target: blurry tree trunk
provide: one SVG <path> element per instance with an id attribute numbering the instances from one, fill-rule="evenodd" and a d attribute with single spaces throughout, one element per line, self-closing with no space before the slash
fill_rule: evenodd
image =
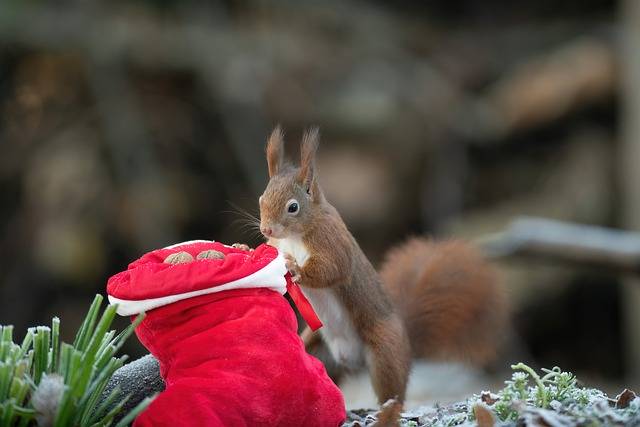
<path id="1" fill-rule="evenodd" d="M 620 57 L 622 62 L 621 119 L 621 134 L 619 170 L 623 226 L 631 230 L 640 230 L 640 141 L 640 2 L 636 0 L 623 0 L 621 12 L 622 28 L 622 49 Z M 625 342 L 627 346 L 625 353 L 627 363 L 626 370 L 630 380 L 634 382 L 636 386 L 640 385 L 640 311 L 640 279 L 629 278 L 624 282 L 622 299 L 624 306 L 624 319 L 626 338 Z"/>

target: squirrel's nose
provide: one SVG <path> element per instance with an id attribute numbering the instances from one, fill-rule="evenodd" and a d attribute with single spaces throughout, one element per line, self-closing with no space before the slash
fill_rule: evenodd
<path id="1" fill-rule="evenodd" d="M 268 237 L 270 237 L 271 236 L 273 232 L 272 228 L 268 227 L 261 227 L 261 230 L 262 234 Z"/>

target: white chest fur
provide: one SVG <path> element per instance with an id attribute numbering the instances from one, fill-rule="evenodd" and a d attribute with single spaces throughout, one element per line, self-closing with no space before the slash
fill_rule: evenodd
<path id="1" fill-rule="evenodd" d="M 363 360 L 362 342 L 356 332 L 348 313 L 331 288 L 309 288 L 301 286 L 302 291 L 310 301 L 314 309 L 324 325 L 320 331 L 334 358 L 338 362 L 348 367 L 355 368 L 362 364 Z M 309 252 L 300 238 L 286 238 L 284 239 L 272 239 L 268 242 L 277 248 L 283 253 L 289 253 L 295 258 L 299 266 L 303 267 L 309 257 Z"/>
<path id="2" fill-rule="evenodd" d="M 270 239 L 269 244 L 278 248 L 281 253 L 287 253 L 293 256 L 296 260 L 299 266 L 303 267 L 309 257 L 309 253 L 306 247 L 300 238 L 294 237 L 293 238 L 275 239 Z"/>
<path id="3" fill-rule="evenodd" d="M 351 320 L 343 305 L 336 297 L 332 288 L 309 288 L 301 287 L 303 292 L 311 302 L 316 312 L 324 325 L 320 330 L 321 335 L 328 346 L 334 359 L 338 362 L 350 368 L 357 368 L 362 364 L 363 360 L 362 342 L 356 332 Z"/>

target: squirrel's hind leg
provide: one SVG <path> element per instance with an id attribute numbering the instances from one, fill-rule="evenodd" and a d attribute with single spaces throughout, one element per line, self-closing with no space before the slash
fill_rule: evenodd
<path id="1" fill-rule="evenodd" d="M 318 331 L 314 331 L 307 325 L 301 333 L 300 336 L 304 344 L 306 351 L 317 344 L 321 341 L 321 335 Z"/>
<path id="2" fill-rule="evenodd" d="M 382 407 L 378 414 L 379 426 L 398 425 L 399 416 L 405 396 L 411 362 L 411 351 L 407 335 L 401 320 L 395 313 L 381 321 L 371 329 L 365 338 L 367 346 L 367 363 L 373 387 L 379 402 Z"/>

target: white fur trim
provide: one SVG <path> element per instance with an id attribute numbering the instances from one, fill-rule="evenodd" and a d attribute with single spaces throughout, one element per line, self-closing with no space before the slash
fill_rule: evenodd
<path id="1" fill-rule="evenodd" d="M 188 245 L 196 243 L 215 243 L 215 241 L 213 240 L 190 240 L 192 241 L 187 241 L 171 245 L 164 248 L 162 249 L 169 249 L 176 248 L 176 247 Z"/>
<path id="2" fill-rule="evenodd" d="M 189 298 L 234 289 L 263 288 L 267 288 L 282 294 L 286 293 L 286 282 L 285 275 L 287 271 L 284 258 L 280 253 L 278 256 L 263 268 L 243 278 L 210 288 L 188 292 L 186 293 L 142 300 L 124 300 L 109 295 L 108 297 L 110 304 L 118 304 L 117 313 L 123 316 L 127 316 L 136 314 Z"/>

